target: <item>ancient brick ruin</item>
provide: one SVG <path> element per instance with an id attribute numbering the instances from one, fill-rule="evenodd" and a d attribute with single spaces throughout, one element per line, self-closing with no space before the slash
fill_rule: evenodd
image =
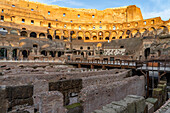
<path id="1" fill-rule="evenodd" d="M 143 19 L 141 11 L 136 5 L 132 5 L 118 8 L 108 8 L 104 10 L 67 8 L 54 5 L 48 5 L 36 2 L 32 2 L 28 0 L 0 0 L 0 89 L 0 113 L 148 113 L 152 113 L 157 110 L 161 112 L 169 106 L 170 90 L 170 32 L 170 20 L 164 21 L 159 17 L 147 19 Z"/>

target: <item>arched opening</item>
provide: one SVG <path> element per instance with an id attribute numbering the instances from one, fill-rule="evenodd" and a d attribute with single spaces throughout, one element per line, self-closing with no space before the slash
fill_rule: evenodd
<path id="1" fill-rule="evenodd" d="M 157 34 L 156 29 L 153 27 L 152 26 L 149 30 L 149 34 L 150 36 L 155 35 Z"/>
<path id="2" fill-rule="evenodd" d="M 80 47 L 81 51 L 83 48 L 84 47 Z"/>
<path id="3" fill-rule="evenodd" d="M 30 37 L 37 38 L 37 34 L 35 32 L 31 32 L 30 35 Z"/>
<path id="4" fill-rule="evenodd" d="M 84 53 L 82 51 L 81 55 L 84 57 Z"/>
<path id="5" fill-rule="evenodd" d="M 55 39 L 59 39 L 58 40 L 61 38 L 57 35 L 56 34 Z"/>
<path id="6" fill-rule="evenodd" d="M 168 34 L 169 32 L 168 28 L 166 26 L 162 26 L 157 29 L 157 34 L 160 35 L 164 34 Z"/>
<path id="7" fill-rule="evenodd" d="M 37 44 L 33 44 L 33 48 L 38 48 L 38 45 Z"/>
<path id="8" fill-rule="evenodd" d="M 61 57 L 62 54 L 59 50 L 58 55 L 58 57 Z"/>
<path id="9" fill-rule="evenodd" d="M 7 58 L 7 49 L 3 48 L 1 48 L 0 51 L 0 59 Z"/>
<path id="10" fill-rule="evenodd" d="M 12 56 L 14 60 L 17 60 L 17 49 L 15 49 L 11 52 L 13 53 Z"/>
<path id="11" fill-rule="evenodd" d="M 67 37 L 63 37 L 63 40 L 67 40 L 68 38 Z"/>
<path id="12" fill-rule="evenodd" d="M 150 54 L 150 48 L 146 48 L 145 51 L 145 59 L 147 59 Z"/>
<path id="13" fill-rule="evenodd" d="M 126 38 L 129 38 L 129 36 L 126 36 Z"/>
<path id="14" fill-rule="evenodd" d="M 80 36 L 79 35 L 78 40 L 82 40 L 82 37 Z"/>
<path id="15" fill-rule="evenodd" d="M 41 55 L 47 56 L 47 53 L 44 49 L 42 52 L 41 50 Z"/>
<path id="16" fill-rule="evenodd" d="M 4 28 L 0 28 L 0 34 L 5 35 L 9 32 Z"/>
<path id="17" fill-rule="evenodd" d="M 52 51 L 50 51 L 50 53 L 51 57 L 55 57 L 55 53 Z"/>
<path id="18" fill-rule="evenodd" d="M 97 40 L 97 36 L 93 36 L 93 40 Z"/>
<path id="19" fill-rule="evenodd" d="M 126 35 L 130 35 L 131 31 L 129 30 L 127 30 L 126 33 Z"/>
<path id="20" fill-rule="evenodd" d="M 28 52 L 25 50 L 23 50 L 22 53 L 24 59 L 27 58 L 28 58 Z"/>
<path id="21" fill-rule="evenodd" d="M 18 31 L 16 30 L 12 30 L 11 29 L 10 34 L 17 35 L 18 35 Z"/>
<path id="22" fill-rule="evenodd" d="M 52 36 L 50 35 L 49 34 L 47 38 L 50 40 L 52 40 Z"/>
<path id="23" fill-rule="evenodd" d="M 21 36 L 26 37 L 28 37 L 28 35 L 26 31 L 22 31 L 21 34 Z"/>
<path id="24" fill-rule="evenodd" d="M 88 55 L 91 56 L 91 52 L 89 52 Z"/>
<path id="25" fill-rule="evenodd" d="M 108 37 L 106 37 L 105 40 L 110 40 L 110 38 Z"/>
<path id="26" fill-rule="evenodd" d="M 116 39 L 116 37 L 112 37 L 112 39 Z"/>
<path id="27" fill-rule="evenodd" d="M 45 38 L 45 34 L 44 33 L 40 33 L 39 36 L 39 38 Z"/>
<path id="28" fill-rule="evenodd" d="M 119 39 L 122 39 L 122 36 L 120 36 Z"/>
<path id="29" fill-rule="evenodd" d="M 85 37 L 86 40 L 89 40 L 89 37 Z"/>
<path id="30" fill-rule="evenodd" d="M 162 56 L 161 55 L 161 51 L 159 49 L 158 51 L 158 57 Z"/>

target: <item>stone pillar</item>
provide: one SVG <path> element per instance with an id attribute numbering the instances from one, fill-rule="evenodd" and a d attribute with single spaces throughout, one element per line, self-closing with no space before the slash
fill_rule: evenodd
<path id="1" fill-rule="evenodd" d="M 94 69 L 94 65 L 91 65 L 91 69 Z"/>
<path id="2" fill-rule="evenodd" d="M 102 69 L 102 70 L 106 70 L 106 68 L 103 64 Z"/>
<path id="3" fill-rule="evenodd" d="M 7 49 L 7 57 L 9 60 L 13 60 L 12 59 L 13 52 L 12 49 Z"/>
<path id="4" fill-rule="evenodd" d="M 78 64 L 78 68 L 81 68 L 81 64 Z"/>

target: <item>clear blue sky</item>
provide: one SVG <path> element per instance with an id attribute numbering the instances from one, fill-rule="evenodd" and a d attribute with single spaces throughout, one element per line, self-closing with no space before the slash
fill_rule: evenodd
<path id="1" fill-rule="evenodd" d="M 156 17 L 160 17 L 159 16 L 164 20 L 169 20 L 170 16 L 170 0 L 29 0 L 31 1 L 35 1 L 48 4 L 57 5 L 62 7 L 79 8 L 86 8 L 102 10 L 107 8 L 122 7 L 122 6 L 135 5 L 138 7 L 140 7 L 143 15 L 144 19 Z"/>

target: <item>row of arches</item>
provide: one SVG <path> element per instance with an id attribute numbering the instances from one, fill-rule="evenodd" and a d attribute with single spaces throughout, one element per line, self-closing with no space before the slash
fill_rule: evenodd
<path id="1" fill-rule="evenodd" d="M 166 26 L 161 26 L 157 28 L 151 27 L 147 29 L 146 28 L 140 29 L 127 30 L 111 31 L 98 31 L 100 32 L 94 31 L 85 31 L 87 32 L 81 31 L 75 31 L 71 36 L 73 39 L 84 40 L 103 40 L 120 39 L 125 38 L 140 37 L 148 35 L 153 35 L 166 34 L 170 32 Z M 20 36 L 26 37 L 39 38 L 47 38 L 51 40 L 56 39 L 60 40 L 58 39 L 68 40 L 70 36 L 70 33 L 69 31 L 65 30 L 64 31 L 56 30 L 54 36 L 50 35 L 49 30 L 47 34 L 43 33 L 36 34 L 38 33 L 34 32 L 31 32 L 29 35 L 25 30 L 20 32 L 19 34 L 17 30 L 11 30 L 10 33 L 11 34 L 17 35 L 20 34 Z M 9 32 L 4 28 L 0 28 L 0 33 L 2 34 L 6 34 Z"/>

